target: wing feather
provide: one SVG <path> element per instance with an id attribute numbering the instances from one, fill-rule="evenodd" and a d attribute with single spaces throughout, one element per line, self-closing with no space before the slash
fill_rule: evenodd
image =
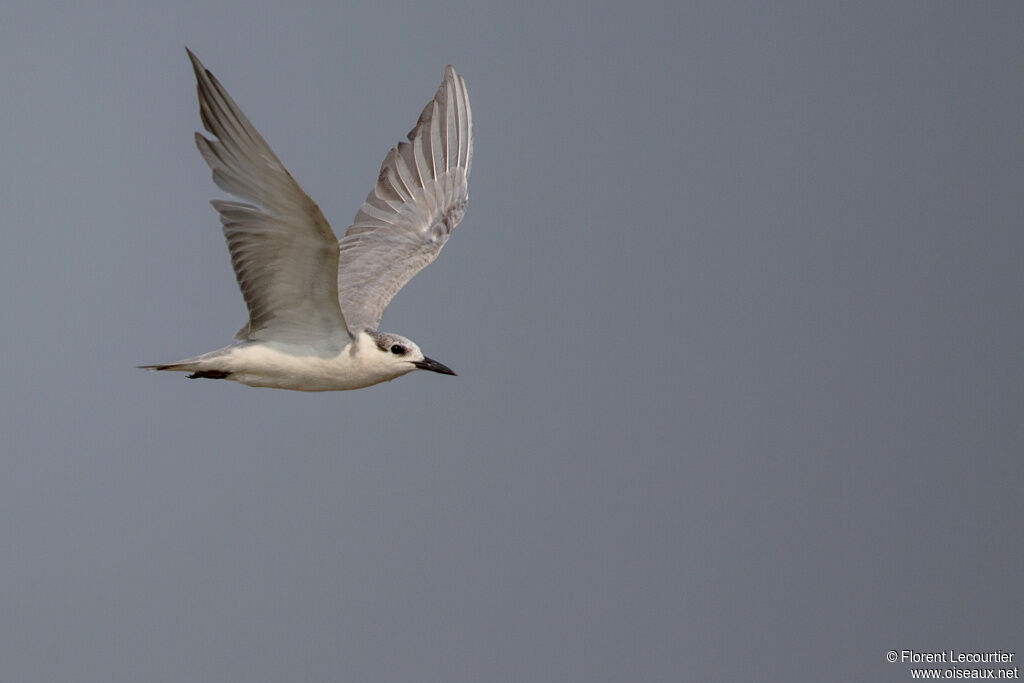
<path id="1" fill-rule="evenodd" d="M 338 289 L 341 308 L 350 330 L 377 329 L 384 310 L 396 293 L 423 268 L 435 259 L 464 214 L 468 200 L 468 179 L 472 153 L 472 120 L 465 80 L 448 65 L 443 80 L 434 97 L 423 109 L 406 142 L 402 141 L 386 155 L 376 183 L 340 243 Z"/>
<path id="2" fill-rule="evenodd" d="M 241 339 L 337 346 L 350 338 L 339 305 L 337 287 L 339 248 L 335 235 L 316 204 L 297 183 L 215 77 L 188 51 L 196 76 L 202 123 L 215 140 L 196 133 L 196 146 L 211 169 L 215 183 L 219 188 L 248 202 L 212 201 L 218 211 L 238 282 L 249 312 L 249 323 L 236 335 Z"/>

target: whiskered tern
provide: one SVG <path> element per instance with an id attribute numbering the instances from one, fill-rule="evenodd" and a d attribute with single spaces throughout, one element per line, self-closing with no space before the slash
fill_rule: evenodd
<path id="1" fill-rule="evenodd" d="M 375 184 L 340 243 L 317 205 L 296 182 L 217 79 L 187 49 L 196 76 L 201 119 L 212 140 L 196 132 L 195 141 L 219 188 L 245 201 L 214 200 L 249 318 L 230 346 L 172 363 L 148 365 L 144 369 L 188 372 L 190 378 L 228 379 L 250 386 L 306 391 L 351 390 L 389 381 L 418 369 L 454 375 L 447 366 L 424 356 L 417 344 L 405 337 L 377 330 L 384 310 L 396 293 L 437 256 L 466 211 L 473 146 L 471 109 L 464 79 L 448 65 L 442 83 L 407 137 L 387 154 Z"/>

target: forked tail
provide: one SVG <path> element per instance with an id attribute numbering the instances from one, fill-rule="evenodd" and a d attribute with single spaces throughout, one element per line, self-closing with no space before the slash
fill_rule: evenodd
<path id="1" fill-rule="evenodd" d="M 137 369 L 144 369 L 154 371 L 189 371 L 195 369 L 187 363 L 171 363 L 169 364 L 161 364 L 137 366 Z"/>
<path id="2" fill-rule="evenodd" d="M 150 365 L 136 366 L 140 369 L 144 369 L 152 371 L 170 371 L 191 372 L 188 378 L 193 379 L 198 378 L 225 379 L 229 377 L 232 373 L 222 370 L 200 370 L 194 362 L 183 361 L 175 363 Z"/>

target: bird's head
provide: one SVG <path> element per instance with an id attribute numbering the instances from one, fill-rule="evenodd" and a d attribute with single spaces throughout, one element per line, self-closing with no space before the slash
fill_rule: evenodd
<path id="1" fill-rule="evenodd" d="M 369 359 L 372 364 L 397 376 L 419 369 L 453 376 L 457 374 L 446 366 L 425 356 L 416 343 L 402 336 L 388 333 L 366 331 L 366 333 L 372 342 L 372 347 L 368 352 Z"/>

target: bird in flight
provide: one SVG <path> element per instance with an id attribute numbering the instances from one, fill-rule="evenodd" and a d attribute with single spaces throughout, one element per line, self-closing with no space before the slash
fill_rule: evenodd
<path id="1" fill-rule="evenodd" d="M 196 77 L 201 119 L 212 140 L 196 132 L 195 141 L 219 188 L 245 201 L 212 200 L 218 212 L 240 289 L 250 317 L 230 346 L 172 363 L 140 366 L 148 370 L 188 372 L 190 378 L 228 379 L 250 386 L 306 391 L 352 390 L 388 381 L 418 369 L 454 375 L 448 367 L 425 356 L 411 339 L 377 330 L 384 310 L 396 293 L 437 256 L 466 211 L 473 146 L 471 109 L 464 79 L 449 65 L 440 86 L 405 140 L 387 153 L 374 186 L 340 243 L 317 205 L 296 182 L 217 79 L 188 49 Z"/>

